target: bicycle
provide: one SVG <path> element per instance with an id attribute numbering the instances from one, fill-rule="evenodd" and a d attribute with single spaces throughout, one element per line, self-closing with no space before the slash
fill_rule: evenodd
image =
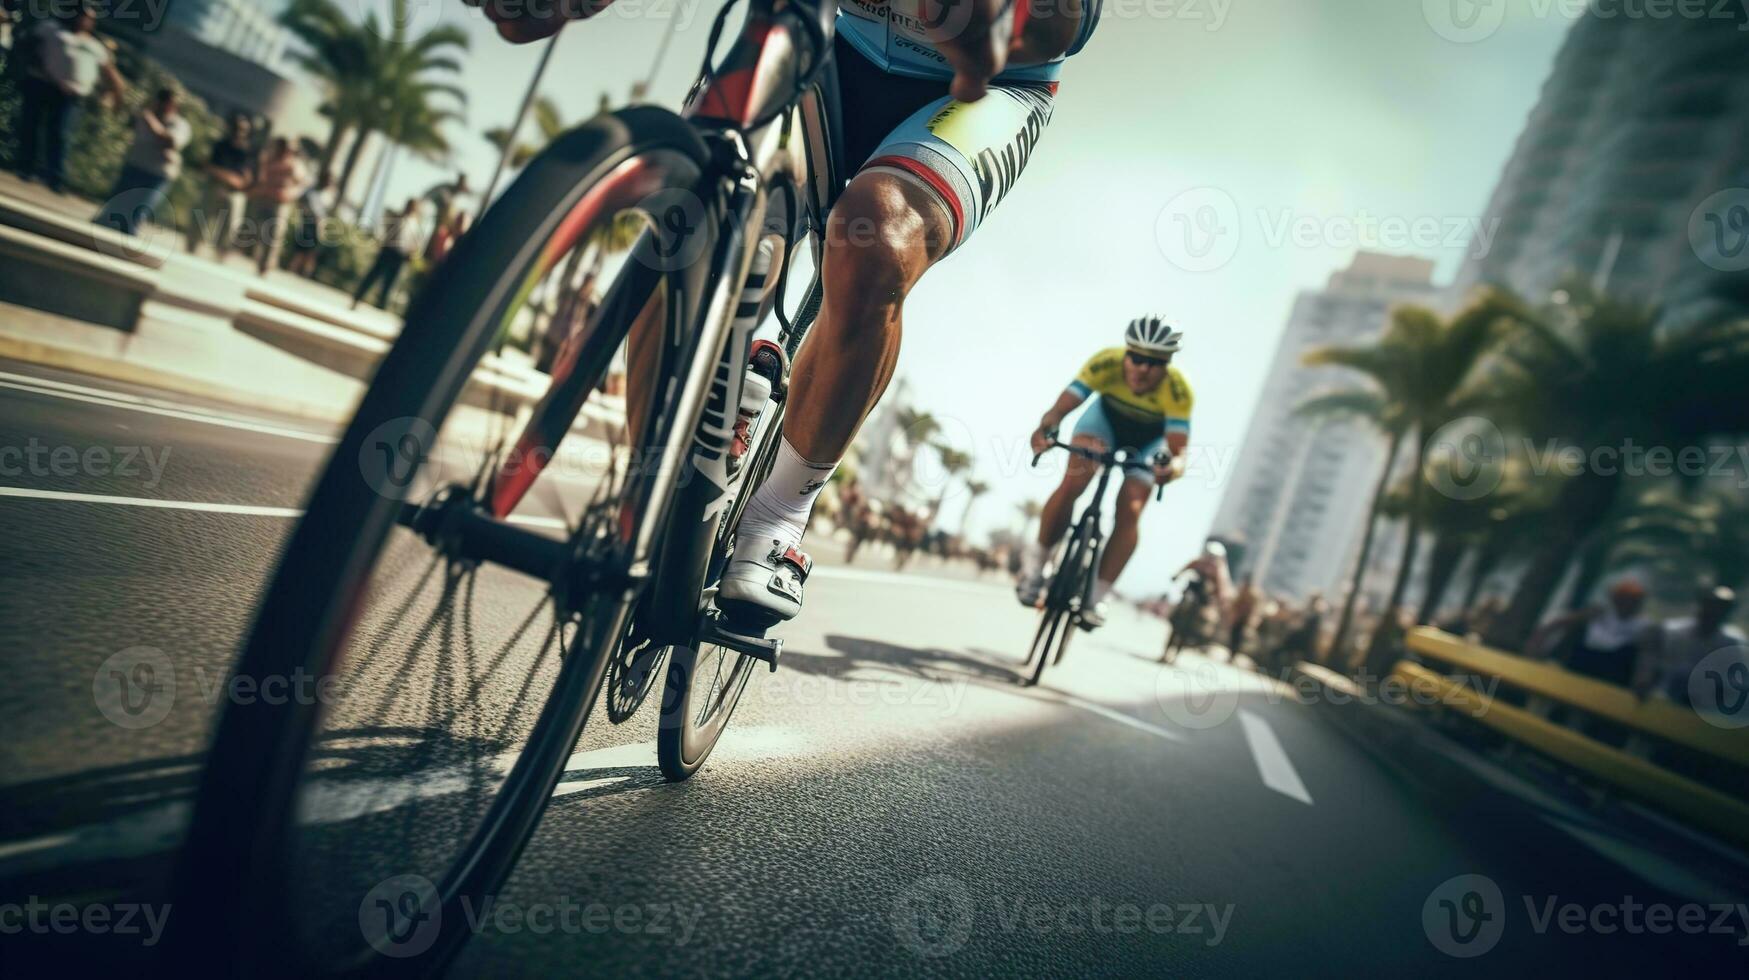
<path id="1" fill-rule="evenodd" d="M 242 681 L 298 675 L 340 681 L 334 703 L 256 699 L 226 704 L 211 744 L 174 886 L 182 934 L 169 937 L 176 955 L 208 972 L 290 974 L 436 970 L 465 942 L 470 911 L 503 882 L 532 833 L 603 690 L 611 722 L 637 711 L 666 661 L 656 756 L 668 780 L 687 779 L 707 761 L 758 665 L 776 669 L 783 643 L 721 617 L 711 603 L 744 504 L 773 462 L 782 428 L 788 365 L 819 310 L 823 219 L 856 162 L 841 159 L 832 45 L 836 0 L 751 0 L 743 28 L 715 68 L 713 56 L 731 4 L 714 21 L 703 68 L 681 114 L 646 105 L 604 114 L 561 136 L 530 162 L 420 293 L 312 492 L 262 600 L 233 675 Z M 642 432 L 633 445 L 622 428 L 596 464 L 586 505 L 558 520 L 518 512 L 642 316 L 657 328 L 654 378 L 627 407 L 641 409 Z M 567 333 L 545 391 L 518 410 L 522 430 L 513 441 L 493 386 L 478 453 L 462 446 L 480 409 L 488 353 L 531 326 L 533 307 L 555 311 Z M 763 375 L 773 391 L 753 430 L 735 431 L 749 369 Z M 524 619 L 476 596 L 533 585 L 542 597 Z M 789 289 L 792 263 L 811 253 L 815 273 L 792 316 Z M 526 677 L 514 699 L 483 697 L 486 677 Z M 603 256 L 626 221 L 638 234 L 624 259 Z M 779 338 L 755 353 L 754 329 L 774 315 Z M 474 632 L 490 626 L 509 636 L 501 649 L 483 650 Z M 416 716 L 422 692 L 437 719 Z M 736 459 L 738 434 L 752 447 Z"/>
<path id="2" fill-rule="evenodd" d="M 1207 644 L 1210 632 L 1209 615 L 1211 607 L 1206 595 L 1206 586 L 1200 585 L 1200 579 L 1196 579 L 1187 585 L 1180 599 L 1175 605 L 1168 619 L 1169 633 L 1160 662 L 1167 665 L 1175 662 L 1177 654 L 1187 649 L 1200 649 Z"/>
<path id="3" fill-rule="evenodd" d="M 1125 449 L 1099 451 L 1058 441 L 1056 432 L 1049 432 L 1051 446 L 1034 456 L 1033 466 L 1051 449 L 1062 449 L 1102 467 L 1092 499 L 1057 551 L 1051 578 L 1041 605 L 1041 620 L 1026 661 L 1031 670 L 1023 686 L 1037 686 L 1047 662 L 1060 665 L 1075 629 L 1084 629 L 1083 612 L 1092 605 L 1092 594 L 1105 543 L 1101 519 L 1102 505 L 1113 470 L 1145 469 L 1151 464 L 1140 460 L 1135 450 Z M 1156 487 L 1156 501 L 1163 495 L 1164 486 Z"/>

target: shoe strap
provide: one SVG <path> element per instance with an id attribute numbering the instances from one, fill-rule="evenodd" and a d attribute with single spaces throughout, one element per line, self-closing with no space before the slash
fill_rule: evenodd
<path id="1" fill-rule="evenodd" d="M 809 575 L 813 564 L 810 556 L 803 552 L 797 547 L 792 546 L 781 550 L 774 548 L 768 557 L 773 564 L 786 564 L 792 566 L 804 582 Z"/>

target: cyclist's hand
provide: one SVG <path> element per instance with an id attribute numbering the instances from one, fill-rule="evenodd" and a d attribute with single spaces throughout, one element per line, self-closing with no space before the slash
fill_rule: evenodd
<path id="1" fill-rule="evenodd" d="M 989 81 L 1002 71 L 1016 43 L 1013 33 L 1013 0 L 922 0 L 920 11 L 928 37 L 955 72 L 950 91 L 953 98 L 962 102 L 975 102 L 986 94 Z"/>
<path id="2" fill-rule="evenodd" d="M 494 22 L 501 37 L 514 43 L 527 43 L 549 37 L 558 32 L 567 21 L 586 19 L 610 5 L 614 0 L 553 0 L 549 3 L 535 4 L 526 3 L 521 0 L 463 0 L 470 6 L 481 7 L 488 18 Z"/>
<path id="3" fill-rule="evenodd" d="M 1053 437 L 1052 433 L 1042 427 L 1035 430 L 1031 437 L 1030 442 L 1032 451 L 1035 456 L 1041 455 L 1051 448 Z"/>

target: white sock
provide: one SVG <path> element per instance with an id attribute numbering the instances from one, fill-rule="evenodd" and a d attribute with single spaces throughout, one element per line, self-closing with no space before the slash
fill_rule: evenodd
<path id="1" fill-rule="evenodd" d="M 1105 601 L 1112 588 L 1114 583 L 1102 580 L 1096 580 L 1092 595 L 1093 605 L 1097 605 Z"/>
<path id="2" fill-rule="evenodd" d="M 739 540 L 775 539 L 787 547 L 799 545 L 815 502 L 839 463 L 819 464 L 804 459 L 785 438 L 781 443 L 770 474 L 748 503 L 737 531 Z"/>
<path id="3" fill-rule="evenodd" d="M 1045 546 L 1035 541 L 1027 543 L 1022 554 L 1022 578 L 1032 578 L 1037 577 L 1042 573 L 1047 554 Z"/>

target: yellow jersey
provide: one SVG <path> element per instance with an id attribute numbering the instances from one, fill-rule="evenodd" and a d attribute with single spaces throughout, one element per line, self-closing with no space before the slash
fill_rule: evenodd
<path id="1" fill-rule="evenodd" d="M 1101 404 L 1114 423 L 1141 426 L 1163 427 L 1166 433 L 1188 437 L 1193 396 L 1185 377 L 1176 365 L 1168 365 L 1165 376 L 1156 388 L 1142 394 L 1134 393 L 1124 379 L 1123 361 L 1126 353 L 1125 347 L 1115 347 L 1098 352 L 1087 362 L 1068 389 L 1085 398 L 1095 394 L 1101 396 Z"/>

